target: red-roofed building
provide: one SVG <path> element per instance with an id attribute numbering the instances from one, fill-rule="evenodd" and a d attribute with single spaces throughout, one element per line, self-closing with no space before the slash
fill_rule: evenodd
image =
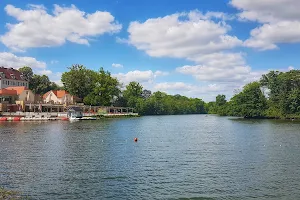
<path id="1" fill-rule="evenodd" d="M 9 87 L 13 87 L 20 86 L 29 87 L 29 83 L 26 79 L 24 75 L 22 73 L 15 69 L 11 68 L 0 67 L 0 89 L 1 89 Z"/>
<path id="2" fill-rule="evenodd" d="M 67 91 L 63 90 L 52 90 L 43 95 L 43 99 L 44 103 L 61 104 L 74 104 L 75 102 L 75 97 L 69 94 Z"/>
<path id="3" fill-rule="evenodd" d="M 17 91 L 13 90 L 4 89 L 0 89 L 0 103 L 14 103 L 17 98 L 18 98 Z"/>
<path id="4" fill-rule="evenodd" d="M 16 92 L 18 96 L 18 101 L 22 101 L 26 103 L 34 103 L 35 101 L 35 94 L 30 90 L 26 87 L 24 86 L 20 86 L 16 87 L 10 87 L 4 88 L 7 90 L 16 91 Z"/>

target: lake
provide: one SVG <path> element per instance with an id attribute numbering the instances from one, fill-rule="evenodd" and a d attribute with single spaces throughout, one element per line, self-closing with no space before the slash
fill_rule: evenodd
<path id="1" fill-rule="evenodd" d="M 272 120 L 247 120 L 209 115 L 182 115 L 180 116 L 150 116 L 137 118 L 115 119 L 109 119 L 94 121 L 82 121 L 73 123 L 60 121 L 48 122 L 0 122 L 0 187 L 17 190 L 35 199 L 210 199 L 300 199 L 300 122 Z M 134 137 L 138 137 L 138 142 L 133 141 Z"/>

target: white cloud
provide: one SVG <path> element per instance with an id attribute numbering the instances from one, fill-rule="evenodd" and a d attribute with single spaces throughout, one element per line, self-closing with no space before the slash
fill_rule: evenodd
<path id="1" fill-rule="evenodd" d="M 243 82 L 249 76 L 251 76 L 251 68 L 248 66 L 246 64 L 242 54 L 240 53 L 216 53 L 212 54 L 208 54 L 208 55 L 191 58 L 190 59 L 195 61 L 200 64 L 194 65 L 187 65 L 180 67 L 176 68 L 176 71 L 183 74 L 190 75 L 194 76 L 197 80 L 202 81 L 225 82 Z"/>
<path id="2" fill-rule="evenodd" d="M 208 54 L 230 49 L 242 45 L 242 41 L 235 37 L 227 34 L 231 28 L 226 22 L 221 19 L 222 13 L 217 14 L 208 13 L 205 15 L 198 11 L 192 11 L 188 13 L 179 13 L 158 18 L 149 19 L 142 23 L 136 21 L 131 23 L 128 29 L 129 35 L 128 43 L 136 47 L 137 49 L 145 51 L 149 55 L 155 57 L 168 57 L 185 58 Z M 214 16 L 221 21 L 217 22 L 210 19 Z"/>
<path id="3" fill-rule="evenodd" d="M 159 70 L 154 72 L 154 77 L 162 76 L 166 76 L 169 75 L 169 72 L 164 72 Z"/>
<path id="4" fill-rule="evenodd" d="M 51 59 L 50 64 L 56 64 L 60 62 L 57 60 L 52 60 Z"/>
<path id="5" fill-rule="evenodd" d="M 265 50 L 274 49 L 278 48 L 277 44 L 286 43 L 300 43 L 300 11 L 299 13 L 300 1 L 298 0 L 269 0 L 265 1 L 259 0 L 231 0 L 231 5 L 232 5 L 242 11 L 239 15 L 240 19 L 245 20 L 256 21 L 262 24 L 262 25 L 256 28 L 251 31 L 251 36 L 244 44 L 249 47 L 256 48 L 260 50 Z"/>
<path id="6" fill-rule="evenodd" d="M 119 68 L 123 68 L 123 65 L 121 64 L 114 63 L 113 62 L 112 67 Z"/>
<path id="7" fill-rule="evenodd" d="M 75 43 L 89 45 L 89 37 L 98 36 L 107 33 L 112 33 L 119 32 L 122 27 L 114 18 L 109 12 L 103 12 L 99 11 L 89 14 L 81 11 L 73 5 L 69 7 L 62 7 L 58 5 L 54 5 L 54 9 L 52 14 L 47 13 L 45 7 L 37 5 L 31 5 L 27 11 L 8 4 L 5 8 L 6 13 L 10 16 L 14 17 L 18 22 L 14 24 L 7 23 L 8 32 L 1 36 L 0 40 L 3 44 L 12 49 L 18 51 L 23 51 L 28 48 L 39 47 L 45 47 L 58 46 L 62 45 L 67 41 Z"/>
<path id="8" fill-rule="evenodd" d="M 36 71 L 37 74 L 43 75 L 47 75 L 48 76 L 53 74 L 54 73 L 50 70 L 44 69 L 42 70 Z"/>
<path id="9" fill-rule="evenodd" d="M 122 73 L 114 74 L 113 76 L 117 78 L 121 83 L 128 84 L 129 82 L 136 81 L 142 83 L 152 83 L 157 76 L 163 76 L 168 74 L 167 72 L 157 71 L 153 72 L 152 70 L 143 71 L 135 70 L 134 71 L 130 71 L 126 73 Z"/>
<path id="10" fill-rule="evenodd" d="M 16 68 L 17 69 L 22 67 L 27 66 L 31 67 L 34 71 L 35 69 L 39 70 L 43 69 L 42 70 L 46 68 L 46 63 L 41 61 L 39 61 L 32 57 L 19 57 L 14 54 L 7 52 L 0 52 L 0 66 Z"/>
<path id="11" fill-rule="evenodd" d="M 174 95 L 180 93 L 178 94 L 184 95 L 190 97 L 197 97 L 202 99 L 206 101 L 214 101 L 216 96 L 219 94 L 225 94 L 229 99 L 232 95 L 232 91 L 235 89 L 240 88 L 240 86 L 234 83 L 212 84 L 193 84 L 189 84 L 182 82 L 164 82 L 162 83 L 158 83 L 154 85 L 154 90 L 157 91 L 161 91 Z"/>
<path id="12" fill-rule="evenodd" d="M 294 70 L 295 68 L 293 66 L 289 66 L 288 68 L 289 72 L 290 70 Z"/>
<path id="13" fill-rule="evenodd" d="M 60 85 L 62 85 L 60 80 L 61 78 L 62 73 L 60 72 L 53 73 L 50 69 L 47 69 L 47 64 L 44 62 L 36 60 L 36 58 L 30 57 L 20 57 L 14 54 L 6 52 L 0 52 L 0 66 L 2 66 L 8 68 L 13 68 L 18 69 L 25 66 L 31 67 L 34 73 L 36 74 L 43 75 L 47 75 L 51 81 L 55 82 Z"/>

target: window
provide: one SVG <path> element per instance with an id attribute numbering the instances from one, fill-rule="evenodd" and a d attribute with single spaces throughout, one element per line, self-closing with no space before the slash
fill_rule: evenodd
<path id="1" fill-rule="evenodd" d="M 18 86 L 20 86 L 20 83 L 18 81 Z"/>
<path id="2" fill-rule="evenodd" d="M 8 86 L 9 84 L 9 80 L 7 84 Z"/>

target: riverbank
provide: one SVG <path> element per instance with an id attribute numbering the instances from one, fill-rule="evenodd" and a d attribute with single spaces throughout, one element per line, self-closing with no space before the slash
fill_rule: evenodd
<path id="1" fill-rule="evenodd" d="M 0 116 L 0 121 L 54 121 L 59 120 L 66 121 L 68 120 L 67 113 L 54 113 L 34 112 L 16 112 L 14 113 L 2 113 Z M 100 114 L 84 113 L 83 116 L 82 120 L 94 120 L 106 118 L 122 118 L 135 117 L 139 117 L 138 113 L 110 113 Z"/>

